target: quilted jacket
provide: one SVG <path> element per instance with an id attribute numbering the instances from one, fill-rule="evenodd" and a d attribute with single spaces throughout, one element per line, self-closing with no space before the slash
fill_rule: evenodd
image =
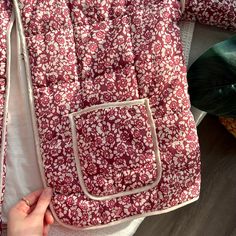
<path id="1" fill-rule="evenodd" d="M 190 203 L 198 199 L 200 188 L 200 168 L 199 147 L 195 124 L 190 109 L 186 78 L 186 66 L 184 61 L 178 23 L 181 19 L 196 20 L 202 23 L 220 26 L 229 29 L 236 29 L 236 5 L 234 0 L 191 0 L 186 5 L 175 0 L 22 0 L 0 0 L 0 110 L 1 176 L 0 180 L 1 204 L 3 200 L 6 166 L 6 154 L 7 112 L 9 92 L 10 56 L 10 34 L 13 22 L 16 22 L 21 41 L 27 77 L 29 99 L 39 166 L 44 184 L 53 188 L 53 196 L 50 206 L 53 215 L 60 224 L 73 229 L 81 229 L 101 227 L 144 216 L 168 212 Z"/>

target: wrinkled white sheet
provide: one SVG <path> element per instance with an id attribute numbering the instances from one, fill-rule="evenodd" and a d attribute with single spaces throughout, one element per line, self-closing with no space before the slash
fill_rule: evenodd
<path id="1" fill-rule="evenodd" d="M 8 141 L 7 164 L 6 193 L 3 207 L 3 219 L 6 224 L 7 220 L 7 213 L 11 206 L 15 204 L 21 197 L 33 191 L 42 187 L 42 183 L 39 170 L 34 147 L 33 135 L 30 114 L 27 91 L 27 87 L 24 68 L 22 63 L 22 59 L 20 53 L 17 49 L 17 41 L 18 43 L 15 26 L 12 33 L 12 51 L 11 74 L 10 82 L 11 80 L 8 119 Z M 98 230 L 74 231 L 69 230 L 60 226 L 53 226 L 50 232 L 50 236 L 62 235 L 73 236 L 77 235 L 84 236 L 104 236 L 108 235 L 113 236 L 132 236 L 144 218 L 133 220 L 133 221 L 124 223 Z M 194 23 L 181 24 L 182 32 L 182 37 L 185 45 L 184 50 L 186 56 L 188 57 L 191 44 L 192 35 L 194 27 Z"/>

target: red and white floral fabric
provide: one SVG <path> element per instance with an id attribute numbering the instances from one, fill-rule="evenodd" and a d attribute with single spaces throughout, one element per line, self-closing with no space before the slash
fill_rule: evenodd
<path id="1" fill-rule="evenodd" d="M 115 197 L 128 195 L 135 193 L 144 191 L 153 187 L 159 182 L 161 174 L 160 159 L 156 134 L 154 128 L 155 126 L 147 99 L 145 100 L 136 100 L 129 102 L 109 103 L 109 105 L 99 105 L 85 109 L 70 115 L 75 154 L 75 158 L 79 172 L 79 177 L 81 186 L 85 194 L 92 199 L 99 200 L 111 199 Z"/>
<path id="2" fill-rule="evenodd" d="M 93 227 L 136 217 L 146 213 L 159 212 L 198 198 L 200 185 L 199 149 L 194 120 L 189 110 L 190 106 L 187 92 L 186 73 L 183 57 L 179 28 L 177 24 L 181 16 L 180 4 L 176 1 L 94 1 L 83 3 L 79 1 L 42 1 L 22 1 L 21 16 L 28 49 L 35 108 L 43 170 L 47 184 L 55 189 L 52 202 L 53 212 L 61 223 L 77 227 Z M 140 99 L 149 99 L 152 123 L 147 124 L 147 114 L 137 108 L 145 108 L 128 104 Z M 120 122 L 120 127 L 114 128 L 107 122 L 115 115 L 111 113 L 116 113 L 116 122 Z M 82 112 L 81 116 L 75 116 L 73 123 L 76 131 L 73 136 L 70 116 L 77 112 Z M 96 110 L 96 106 L 104 104 L 109 107 L 114 102 L 118 104 L 111 109 Z M 162 168 L 158 168 L 158 159 L 154 153 L 154 145 L 160 154 Z M 127 119 L 127 112 L 130 109 L 136 110 L 131 119 Z M 140 127 L 134 135 L 135 119 L 140 121 Z M 122 150 L 117 150 L 116 144 L 124 145 L 125 151 L 123 156 Z M 155 127 L 154 134 L 158 139 L 151 138 L 151 126 Z M 93 109 L 91 113 L 82 113 L 88 108 Z M 100 188 L 98 177 L 105 182 Z M 123 109 L 117 107 L 125 103 Z M 100 123 L 105 127 L 99 130 Z M 97 139 L 96 132 L 101 132 Z M 158 178 L 162 169 L 162 177 Z M 94 122 L 95 117 L 100 120 Z M 102 145 L 98 142 L 107 143 Z"/>
<path id="3" fill-rule="evenodd" d="M 184 19 L 193 21 L 197 21 L 203 24 L 214 25 L 215 25 L 222 28 L 234 31 L 236 31 L 236 1 L 234 0 L 188 0 L 184 17 Z"/>
<path id="4" fill-rule="evenodd" d="M 35 123 L 35 136 L 40 168 L 45 185 L 53 187 L 54 192 L 51 209 L 58 222 L 65 226 L 77 229 L 103 226 L 151 214 L 158 214 L 175 209 L 198 199 L 200 187 L 200 170 L 199 147 L 195 125 L 190 109 L 189 98 L 187 92 L 186 72 L 178 24 L 182 16 L 180 3 L 176 0 L 108 0 L 104 1 L 46 0 L 21 0 L 20 5 L 14 0 L 22 40 L 27 49 L 29 58 L 26 54 L 26 67 L 29 72 L 28 81 L 33 119 Z M 186 10 L 202 19 L 205 13 L 190 3 Z M 228 1 L 218 2 L 226 7 Z M 4 0 L 5 7 L 10 0 Z M 212 23 L 220 23 L 219 19 Z"/>

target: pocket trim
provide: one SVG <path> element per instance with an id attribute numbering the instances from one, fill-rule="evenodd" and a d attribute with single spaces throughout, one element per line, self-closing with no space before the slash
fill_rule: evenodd
<path id="1" fill-rule="evenodd" d="M 69 114 L 69 118 L 71 126 L 73 143 L 73 147 L 78 176 L 81 187 L 85 195 L 91 199 L 96 200 L 109 200 L 115 198 L 124 196 L 138 193 L 149 190 L 154 187 L 159 183 L 162 173 L 160 154 L 158 147 L 158 143 L 155 124 L 152 115 L 151 109 L 149 103 L 149 99 L 145 98 L 146 99 L 141 99 L 129 101 L 119 102 L 114 102 L 97 105 L 86 108 L 80 111 Z M 143 187 L 138 188 L 131 190 L 129 190 L 106 196 L 101 196 L 101 197 L 93 195 L 89 193 L 84 182 L 83 175 L 81 168 L 79 156 L 79 149 L 77 143 L 77 133 L 75 124 L 74 117 L 93 111 L 106 108 L 117 107 L 131 106 L 134 105 L 145 105 L 149 121 L 150 129 L 152 137 L 154 147 L 154 151 L 156 159 L 157 169 L 157 177 L 155 181 L 151 184 L 149 184 Z"/>

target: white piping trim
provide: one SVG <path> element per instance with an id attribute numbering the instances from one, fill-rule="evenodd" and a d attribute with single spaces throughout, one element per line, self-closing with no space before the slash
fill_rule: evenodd
<path id="1" fill-rule="evenodd" d="M 42 162 L 39 145 L 39 139 L 37 127 L 36 123 L 36 119 L 34 110 L 34 106 L 32 90 L 32 84 L 30 70 L 29 57 L 26 44 L 22 23 L 20 12 L 18 6 L 17 0 L 13 0 L 13 2 L 15 9 L 16 19 L 17 19 L 16 23 L 18 24 L 22 47 L 25 58 L 26 74 L 28 84 L 29 96 L 31 111 L 31 115 L 32 119 L 34 136 L 36 148 L 38 162 L 42 180 L 44 187 L 46 187 L 47 186 L 43 168 L 42 166 Z M 114 225 L 124 222 L 136 219 L 142 217 L 161 214 L 169 212 L 177 209 L 198 200 L 199 197 L 197 197 L 173 207 L 163 210 L 141 214 L 133 216 L 104 225 L 88 227 L 79 228 L 79 227 L 69 225 L 62 222 L 58 217 L 53 207 L 52 203 L 50 203 L 50 209 L 54 217 L 58 223 L 60 225 L 73 230 L 83 230 L 94 229 L 103 228 Z"/>
<path id="2" fill-rule="evenodd" d="M 81 187 L 85 195 L 90 198 L 94 200 L 110 200 L 110 199 L 124 196 L 138 193 L 144 191 L 146 191 L 154 187 L 159 183 L 161 176 L 161 166 L 160 153 L 158 148 L 158 144 L 155 124 L 152 115 L 148 98 L 130 101 L 108 103 L 97 105 L 83 109 L 83 110 L 69 114 L 69 117 L 72 131 L 73 145 L 74 152 L 78 175 Z M 79 151 L 77 143 L 77 132 L 74 120 L 74 118 L 86 113 L 93 111 L 114 107 L 120 107 L 131 106 L 134 105 L 145 105 L 151 131 L 154 148 L 155 158 L 156 156 L 157 172 L 157 176 L 155 181 L 151 184 L 138 188 L 110 195 L 102 196 L 92 195 L 87 189 L 84 181 L 83 174 L 81 168 L 79 155 Z"/>
<path id="3" fill-rule="evenodd" d="M 184 0 L 180 0 L 181 5 L 181 9 L 182 13 L 185 11 L 186 1 Z"/>
<path id="4" fill-rule="evenodd" d="M 119 107 L 135 105 L 145 104 L 145 99 L 140 99 L 136 100 L 127 101 L 117 102 L 113 102 L 101 104 L 92 106 L 76 112 L 68 114 L 70 115 L 68 116 L 73 116 L 80 115 L 96 110 L 100 109 L 104 109 L 114 107 Z"/>
<path id="5" fill-rule="evenodd" d="M 4 160 L 5 150 L 5 146 L 7 131 L 7 123 L 8 111 L 10 88 L 10 76 L 11 68 L 10 70 L 11 60 L 11 37 L 10 37 L 13 25 L 15 18 L 14 12 L 12 12 L 12 13 L 8 27 L 7 32 L 7 43 L 6 41 L 7 49 L 7 66 L 6 64 L 7 69 L 6 74 L 6 93 L 5 97 L 4 114 L 3 122 L 2 137 L 0 160 L 1 161 L 0 170 L 1 177 L 0 180 L 0 200 L 3 196 L 2 190 L 3 188 L 3 178 Z"/>
<path id="6" fill-rule="evenodd" d="M 177 205 L 173 207 L 171 207 L 167 209 L 150 212 L 142 214 L 137 214 L 139 215 L 132 216 L 106 224 L 107 225 L 102 225 L 85 227 L 81 228 L 63 223 L 58 217 L 57 215 L 54 215 L 55 218 L 58 223 L 63 226 L 69 229 L 77 231 L 79 230 L 82 231 L 93 229 L 99 229 L 108 227 L 116 225 L 122 223 L 140 218 L 145 217 L 156 215 L 164 214 L 175 210 L 185 206 L 194 202 L 198 200 L 200 198 L 198 197 L 192 199 Z"/>
<path id="7" fill-rule="evenodd" d="M 137 219 L 150 216 L 165 214 L 183 207 L 192 203 L 198 200 L 200 198 L 198 197 L 192 199 L 178 205 L 167 209 L 151 212 L 137 215 L 133 216 L 123 219 L 104 225 L 95 226 L 79 228 L 79 227 L 69 225 L 62 222 L 57 216 L 58 215 L 54 215 L 54 217 L 56 220 L 56 222 L 52 225 L 60 225 L 71 230 L 78 231 L 84 231 L 104 228 L 109 227 L 123 223 Z M 6 229 L 7 229 L 7 224 L 3 224 L 3 228 Z"/>

